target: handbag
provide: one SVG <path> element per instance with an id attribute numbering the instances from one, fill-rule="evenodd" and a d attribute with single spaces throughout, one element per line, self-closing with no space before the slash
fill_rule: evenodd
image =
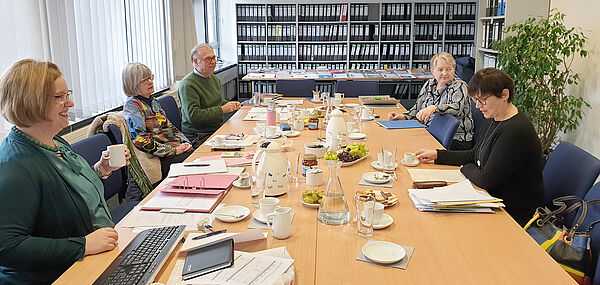
<path id="1" fill-rule="evenodd" d="M 565 196 L 557 198 L 552 201 L 553 205 L 558 207 L 556 210 L 552 211 L 546 207 L 542 208 L 538 207 L 533 217 L 524 227 L 527 233 L 579 284 L 591 284 L 592 279 L 591 277 L 594 270 L 590 245 L 591 243 L 590 233 L 595 224 L 600 221 L 594 221 L 586 231 L 578 231 L 580 226 L 585 219 L 588 205 L 599 203 L 600 199 L 585 201 L 576 196 Z M 565 227 L 563 223 L 563 217 L 581 207 L 582 209 L 581 214 L 575 224 L 570 228 Z M 577 201 L 568 207 L 566 206 L 568 201 Z"/>

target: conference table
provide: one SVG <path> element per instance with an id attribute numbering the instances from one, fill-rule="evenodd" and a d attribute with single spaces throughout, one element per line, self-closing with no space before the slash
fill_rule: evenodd
<path id="1" fill-rule="evenodd" d="M 573 279 L 502 209 L 494 210 L 494 214 L 419 212 L 409 198 L 407 190 L 411 187 L 412 181 L 406 167 L 400 164 L 396 170 L 397 178 L 392 189 L 358 185 L 362 174 L 373 170 L 370 163 L 377 158 L 376 152 L 383 146 L 396 145 L 399 160 L 403 153 L 422 149 L 442 149 L 441 145 L 424 129 L 385 130 L 374 121 L 362 122 L 362 132 L 367 135 L 366 145 L 371 151 L 367 159 L 354 165 L 340 168 L 340 177 L 342 186 L 352 217 L 348 224 L 335 226 L 323 224 L 317 220 L 317 209 L 305 207 L 300 200 L 301 193 L 308 187 L 303 183 L 290 183 L 288 193 L 279 197 L 281 206 L 292 207 L 294 214 L 291 237 L 281 240 L 273 238 L 270 233 L 267 239 L 236 244 L 236 250 L 251 252 L 284 246 L 294 260 L 295 274 L 295 284 L 540 284 L 574 284 Z M 394 223 L 387 228 L 375 231 L 372 240 L 387 241 L 416 248 L 406 270 L 382 266 L 357 260 L 362 247 L 368 240 L 357 235 L 356 216 L 353 198 L 356 191 L 370 188 L 390 191 L 400 198 L 396 205 L 385 208 L 385 213 L 393 217 Z M 118 226 L 119 244 L 115 250 L 87 257 L 77 262 L 57 280 L 55 284 L 90 284 L 98 277 L 134 236 L 129 229 Z M 243 120 L 251 106 L 245 106 L 218 130 L 215 134 L 240 133 L 251 133 L 256 122 Z M 305 128 L 298 137 L 290 138 L 295 142 L 285 154 L 294 164 L 298 153 L 304 153 L 304 143 L 316 141 L 324 132 Z M 244 205 L 254 212 L 257 208 L 252 206 L 250 190 L 232 188 L 221 202 L 227 205 Z M 177 253 L 180 244 L 157 275 L 156 281 L 166 284 L 177 259 L 185 259 L 185 253 Z M 246 231 L 252 215 L 236 223 L 224 223 L 216 219 L 212 228 L 236 232 Z M 208 146 L 201 145 L 188 160 L 215 154 Z M 428 169 L 458 169 L 457 167 L 431 164 L 420 164 L 415 168 Z M 322 158 L 317 163 L 324 172 L 324 183 L 320 188 L 324 190 L 328 175 L 326 164 Z M 389 112 L 402 109 L 372 109 L 384 119 Z M 301 108 L 308 108 L 318 106 L 305 100 Z M 343 103 L 357 102 L 356 98 L 346 98 Z M 146 203 L 156 190 L 140 203 Z M 257 149 L 255 144 L 244 151 Z M 252 173 L 252 168 L 247 166 L 246 171 Z"/>

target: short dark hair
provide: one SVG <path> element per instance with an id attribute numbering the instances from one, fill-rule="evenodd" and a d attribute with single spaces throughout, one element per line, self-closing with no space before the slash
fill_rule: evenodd
<path id="1" fill-rule="evenodd" d="M 509 90 L 508 102 L 512 102 L 514 95 L 514 81 L 504 72 L 495 68 L 485 68 L 474 74 L 468 84 L 468 90 L 469 96 L 473 97 L 479 94 L 482 96 L 485 94 L 493 95 L 497 97 L 502 97 L 502 90 L 507 89 Z"/>

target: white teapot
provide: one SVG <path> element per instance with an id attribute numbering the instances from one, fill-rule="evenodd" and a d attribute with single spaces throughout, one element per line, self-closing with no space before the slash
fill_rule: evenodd
<path id="1" fill-rule="evenodd" d="M 348 131 L 344 117 L 343 119 L 344 113 L 337 109 L 330 112 L 330 119 L 327 123 L 326 134 L 326 147 L 331 147 L 334 140 L 339 136 L 342 142 L 346 141 L 348 137 Z"/>
<path id="2" fill-rule="evenodd" d="M 277 196 L 288 192 L 288 164 L 282 153 L 281 146 L 274 141 L 264 143 L 265 147 L 259 147 L 253 158 L 252 168 L 257 180 L 257 187 L 264 189 L 265 196 Z M 257 165 L 257 159 L 259 159 L 258 166 Z"/>

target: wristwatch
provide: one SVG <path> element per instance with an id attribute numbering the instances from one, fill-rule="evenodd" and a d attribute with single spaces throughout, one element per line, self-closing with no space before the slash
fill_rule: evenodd
<path id="1" fill-rule="evenodd" d="M 104 175 L 100 169 L 99 166 L 99 164 L 95 164 L 93 168 L 95 172 L 98 176 L 100 179 L 105 180 L 109 177 L 112 172 L 107 175 Z"/>

